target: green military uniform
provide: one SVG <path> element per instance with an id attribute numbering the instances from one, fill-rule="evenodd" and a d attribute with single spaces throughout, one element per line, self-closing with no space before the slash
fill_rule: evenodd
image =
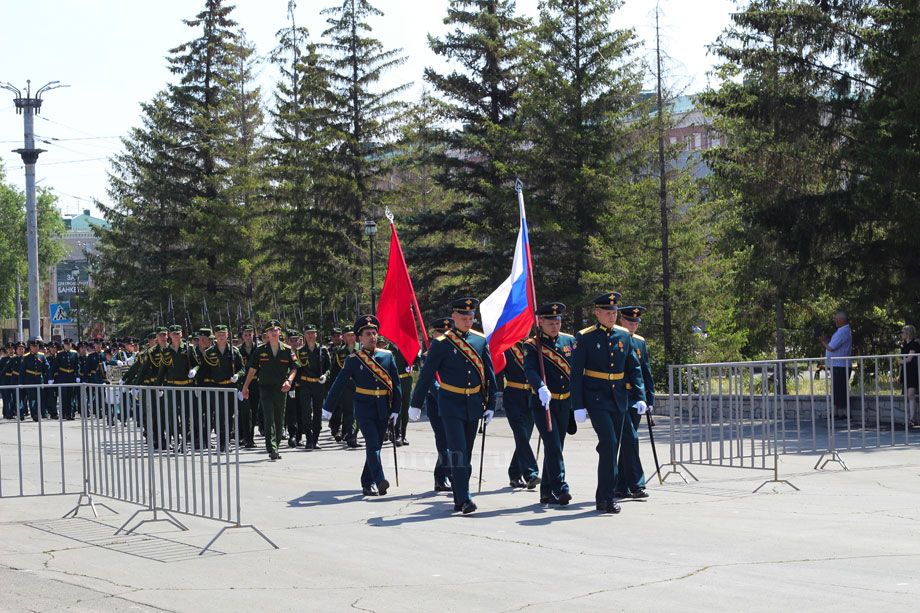
<path id="1" fill-rule="evenodd" d="M 261 414 L 258 385 L 250 386 L 248 398 L 239 400 L 238 407 L 239 425 L 240 431 L 239 436 L 241 445 L 247 448 L 255 448 L 254 437 L 254 428 L 257 421 L 261 423 L 261 419 L 257 419 Z M 248 365 L 253 353 L 259 345 L 254 339 L 252 344 L 248 346 L 244 343 L 240 344 L 238 348 L 244 364 Z M 247 324 L 242 328 L 243 332 L 254 331 L 253 326 Z M 240 379 L 238 383 L 238 389 L 242 390 L 244 380 Z M 258 374 L 252 379 L 257 382 Z"/>
<path id="2" fill-rule="evenodd" d="M 336 441 L 345 440 L 350 447 L 357 447 L 357 425 L 354 414 L 354 398 L 355 384 L 350 379 L 345 385 L 341 398 L 335 406 L 329 421 L 329 426 Z M 347 359 L 358 350 L 358 343 L 350 345 L 345 342 L 335 350 L 331 357 L 330 375 L 328 379 L 334 381 L 344 366 Z M 343 330 L 343 334 L 353 334 L 353 328 L 347 325 Z"/>
<path id="3" fill-rule="evenodd" d="M 305 344 L 297 349 L 295 353 L 296 362 L 298 367 L 296 383 L 298 387 L 298 416 L 297 420 L 298 429 L 295 434 L 291 434 L 298 442 L 300 437 L 305 435 L 306 439 L 305 443 L 307 448 L 318 449 L 318 442 L 322 421 L 322 408 L 326 390 L 325 383 L 330 373 L 331 363 L 329 353 L 318 341 L 312 349 Z M 304 332 L 317 332 L 316 325 L 308 325 Z"/>
<path id="4" fill-rule="evenodd" d="M 142 390 L 139 396 L 144 433 L 152 437 L 154 449 L 166 448 L 167 442 L 166 437 L 167 427 L 165 416 L 165 407 L 162 399 L 154 392 L 150 390 Z M 127 380 L 129 384 L 141 386 L 156 386 L 160 367 L 162 365 L 165 346 L 158 343 L 145 350 L 136 358 L 135 365 L 139 364 L 137 371 L 131 374 Z M 166 335 L 169 331 L 164 327 L 158 327 L 153 333 L 153 338 L 157 339 L 161 335 Z M 148 424 L 147 414 L 149 417 L 151 433 L 147 434 Z"/>
<path id="5" fill-rule="evenodd" d="M 274 459 L 278 459 L 279 440 L 283 429 L 286 394 L 282 389 L 284 382 L 291 377 L 296 367 L 289 345 L 279 341 L 277 349 L 273 350 L 270 342 L 260 345 L 252 354 L 248 365 L 258 376 L 259 393 L 263 413 L 266 447 Z M 280 322 L 271 319 L 266 326 L 266 331 L 281 329 Z"/>
<path id="6" fill-rule="evenodd" d="M 240 352 L 228 342 L 222 352 L 216 343 L 201 352 L 201 362 L 197 374 L 199 386 L 223 388 L 235 391 L 237 381 L 244 373 L 244 364 Z M 203 408 L 209 412 L 211 428 L 217 436 L 220 449 L 224 450 L 229 442 L 233 426 L 232 414 L 228 407 L 233 406 L 233 398 L 230 393 L 207 393 Z M 229 332 L 226 325 L 220 324 L 215 327 L 215 332 Z"/>
<path id="7" fill-rule="evenodd" d="M 624 430 L 618 465 L 615 493 L 616 497 L 647 498 L 648 494 L 645 489 L 646 483 L 639 453 L 638 438 L 638 429 L 642 419 L 635 407 L 629 407 L 630 418 Z M 633 349 L 640 364 L 645 394 L 644 399 L 650 412 L 654 403 L 654 383 L 651 372 L 647 343 L 645 338 L 623 327 L 617 326 L 631 335 Z M 641 322 L 641 315 L 646 311 L 646 307 L 636 306 L 620 308 L 620 318 L 632 322 Z"/>
<path id="8" fill-rule="evenodd" d="M 196 366 L 192 351 L 186 343 L 181 341 L 177 349 L 171 342 L 162 351 L 162 358 L 155 385 L 177 389 L 165 391 L 166 420 L 166 431 L 173 433 L 178 447 L 183 438 L 187 441 L 198 441 L 198 425 L 194 419 L 196 413 L 192 390 L 195 384 L 195 379 L 189 376 L 189 372 Z M 182 334 L 182 328 L 178 325 L 172 325 L 169 334 Z"/>

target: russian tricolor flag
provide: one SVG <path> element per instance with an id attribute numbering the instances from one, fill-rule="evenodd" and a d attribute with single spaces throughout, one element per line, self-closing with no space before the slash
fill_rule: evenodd
<path id="1" fill-rule="evenodd" d="M 517 342 L 526 338 L 534 324 L 535 302 L 532 289 L 532 265 L 526 219 L 522 193 L 519 185 L 518 190 L 520 213 L 520 228 L 514 255 L 511 274 L 492 294 L 481 303 L 480 308 L 484 331 L 489 343 L 490 352 L 495 372 L 499 374 L 505 365 L 504 351 Z"/>

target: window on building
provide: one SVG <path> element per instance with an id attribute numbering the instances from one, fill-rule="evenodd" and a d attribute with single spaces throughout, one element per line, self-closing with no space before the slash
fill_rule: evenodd
<path id="1" fill-rule="evenodd" d="M 701 149 L 702 147 L 702 137 L 701 133 L 697 132 L 698 133 L 694 133 L 694 143 L 693 148 L 696 149 Z"/>

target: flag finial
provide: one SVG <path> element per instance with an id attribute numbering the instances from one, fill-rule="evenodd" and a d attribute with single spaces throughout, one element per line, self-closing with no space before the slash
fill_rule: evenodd
<path id="1" fill-rule="evenodd" d="M 388 206 L 385 209 L 385 216 L 392 225 L 394 222 L 394 216 L 390 210 Z"/>
<path id="2" fill-rule="evenodd" d="M 523 184 L 521 180 L 518 178 L 515 183 L 515 190 L 519 193 L 521 192 L 523 188 Z"/>

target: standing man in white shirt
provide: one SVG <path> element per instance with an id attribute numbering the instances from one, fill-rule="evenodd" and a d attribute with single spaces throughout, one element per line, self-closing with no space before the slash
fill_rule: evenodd
<path id="1" fill-rule="evenodd" d="M 847 419 L 848 397 L 848 381 L 849 357 L 852 352 L 852 335 L 846 312 L 840 311 L 835 315 L 835 324 L 838 328 L 829 341 L 823 333 L 818 338 L 826 349 L 827 366 L 832 370 L 832 378 L 833 402 L 835 410 L 835 419 Z"/>

